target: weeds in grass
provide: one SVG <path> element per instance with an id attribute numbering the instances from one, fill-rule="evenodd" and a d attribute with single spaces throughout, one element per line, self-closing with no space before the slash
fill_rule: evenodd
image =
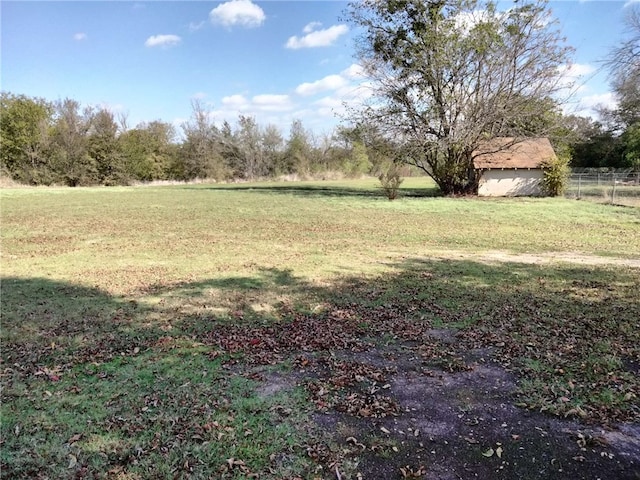
<path id="1" fill-rule="evenodd" d="M 399 196 L 400 187 L 404 180 L 401 176 L 397 165 L 393 164 L 384 172 L 378 176 L 381 187 L 386 197 L 390 200 L 395 200 Z"/>

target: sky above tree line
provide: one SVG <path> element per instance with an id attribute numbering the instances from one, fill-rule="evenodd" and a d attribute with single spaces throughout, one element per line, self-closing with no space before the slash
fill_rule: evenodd
<path id="1" fill-rule="evenodd" d="M 116 114 L 126 114 L 130 127 L 144 121 L 161 120 L 179 126 L 190 117 L 192 101 L 197 100 L 211 110 L 214 121 L 235 123 L 239 115 L 253 116 L 260 125 L 273 124 L 286 131 L 294 119 L 300 119 L 306 128 L 318 133 L 327 133 L 338 124 L 347 104 L 354 105 L 369 94 L 355 55 L 354 40 L 357 34 L 345 19 L 346 1 L 276 1 L 231 0 L 226 2 L 196 1 L 70 1 L 66 2 L 4 1 L 0 3 L 1 26 L 0 87 L 3 91 L 54 100 L 72 98 L 84 105 L 107 108 Z M 625 34 L 624 12 L 639 0 L 576 1 L 550 1 L 552 16 L 559 21 L 561 31 L 575 51 L 572 64 L 563 73 L 579 85 L 564 112 L 594 117 L 597 105 L 613 106 L 614 101 L 602 61 Z M 514 2 L 500 2 L 499 8 L 508 9 Z"/>

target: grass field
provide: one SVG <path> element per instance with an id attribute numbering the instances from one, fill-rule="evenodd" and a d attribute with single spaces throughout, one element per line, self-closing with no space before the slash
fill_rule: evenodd
<path id="1" fill-rule="evenodd" d="M 512 402 L 522 407 L 597 425 L 640 421 L 640 293 L 640 209 L 560 199 L 513 199 L 439 198 L 426 179 L 406 179 L 401 199 L 391 202 L 381 196 L 373 179 L 343 182 L 96 188 L 22 188 L 0 190 L 2 231 L 2 474 L 15 478 L 355 478 L 364 458 L 352 440 L 346 443 L 311 420 L 321 411 L 374 420 L 400 414 L 403 406 L 379 392 L 389 372 L 359 362 L 339 360 L 339 352 L 404 349 L 421 358 L 422 366 L 456 372 L 474 368 L 465 351 L 484 349 L 519 380 Z M 370 448 L 369 456 L 394 457 L 403 447 L 387 438 Z M 454 333 L 456 344 L 437 341 L 433 331 Z"/>

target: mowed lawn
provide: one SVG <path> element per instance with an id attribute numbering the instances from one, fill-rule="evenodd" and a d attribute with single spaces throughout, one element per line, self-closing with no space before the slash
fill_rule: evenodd
<path id="1" fill-rule="evenodd" d="M 381 376 L 365 368 L 350 379 L 326 383 L 309 365 L 340 351 L 358 351 L 403 343 L 420 350 L 432 365 L 455 371 L 466 369 L 464 354 L 436 343 L 425 350 L 433 328 L 455 332 L 461 348 L 490 348 L 497 362 L 518 375 L 518 393 L 512 401 L 522 407 L 593 424 L 640 421 L 640 290 L 640 209 L 561 199 L 508 199 L 440 198 L 426 179 L 406 179 L 400 199 L 391 202 L 382 196 L 373 178 L 358 181 L 86 188 L 30 188 L 1 190 L 2 413 L 1 468 L 6 478 L 305 478 L 334 478 L 337 464 L 347 472 L 347 456 L 355 473 L 358 448 L 350 450 L 310 420 L 317 411 L 345 408 L 342 399 L 353 386 Z M 388 401 L 385 412 L 396 415 L 403 409 Z M 380 454 L 393 456 L 399 448 L 390 443 Z M 362 407 L 355 416 L 375 416 L 375 410 Z"/>

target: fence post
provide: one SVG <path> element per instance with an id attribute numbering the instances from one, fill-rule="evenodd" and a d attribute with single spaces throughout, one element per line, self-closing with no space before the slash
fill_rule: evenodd
<path id="1" fill-rule="evenodd" d="M 615 173 L 612 173 L 612 181 L 613 181 L 611 197 L 611 204 L 614 204 L 616 191 L 616 180 Z"/>
<path id="2" fill-rule="evenodd" d="M 577 199 L 580 199 L 581 197 L 581 182 L 582 174 L 578 174 L 578 184 Z"/>

